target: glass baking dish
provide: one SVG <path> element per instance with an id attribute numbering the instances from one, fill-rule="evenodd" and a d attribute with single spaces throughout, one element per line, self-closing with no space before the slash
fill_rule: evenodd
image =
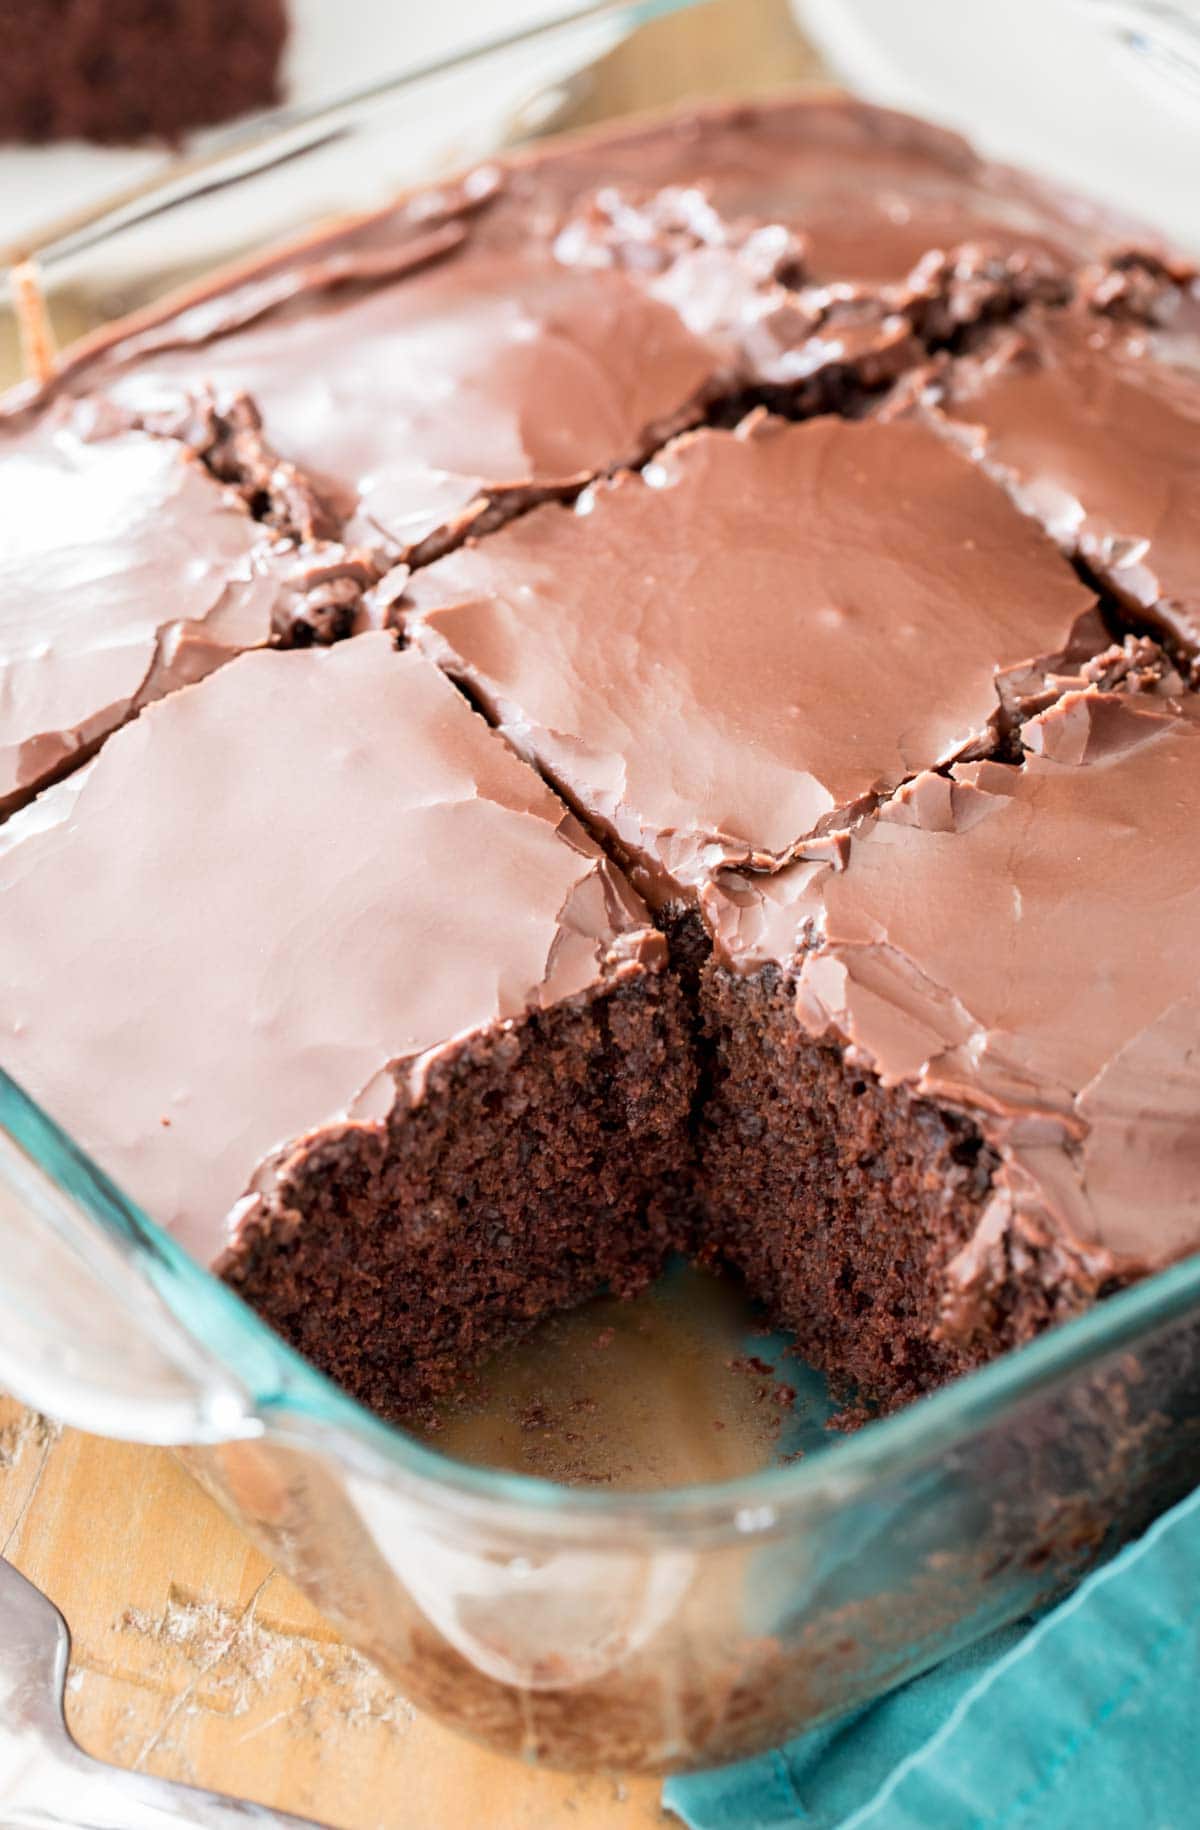
<path id="1" fill-rule="evenodd" d="M 1200 1259 L 1183 1263 L 920 1403 L 792 1462 L 726 1481 L 643 1493 L 577 1488 L 465 1464 L 380 1421 L 322 1378 L 120 1192 L 7 1077 L 0 1072 L 0 1384 L 77 1428 L 177 1447 L 199 1479 L 341 1630 L 418 1704 L 491 1745 L 548 1764 L 657 1772 L 715 1763 L 762 1748 L 877 1694 L 998 1624 L 1046 1602 L 1193 1484 L 1200 1470 Z M 59 339 L 80 335 L 129 310 L 145 308 L 186 278 L 326 216 L 379 203 L 403 184 L 569 117 L 598 119 L 616 59 L 639 72 L 662 70 L 666 6 L 609 5 L 238 140 L 188 173 L 49 239 L 22 271 Z M 742 0 L 731 40 L 740 53 L 703 87 L 822 75 L 780 3 Z M 619 93 L 664 100 L 648 83 L 621 83 Z"/>

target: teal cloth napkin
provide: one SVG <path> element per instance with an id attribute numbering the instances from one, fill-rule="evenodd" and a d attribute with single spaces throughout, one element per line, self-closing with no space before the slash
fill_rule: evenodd
<path id="1" fill-rule="evenodd" d="M 672 1779 L 664 1786 L 664 1804 L 694 1830 L 1057 1830 L 1195 1830 L 1200 1824 L 1200 1489 L 1037 1622 L 1002 1630 L 876 1703 L 758 1758 L 720 1770 Z"/>

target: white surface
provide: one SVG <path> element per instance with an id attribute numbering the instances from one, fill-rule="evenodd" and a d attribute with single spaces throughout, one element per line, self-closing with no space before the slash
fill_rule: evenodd
<path id="1" fill-rule="evenodd" d="M 1123 46 L 1113 30 L 1112 9 L 1094 0 L 792 0 L 795 14 L 843 79 L 870 99 L 927 115 L 967 134 L 984 152 L 1023 164 L 1151 221 L 1191 248 L 1200 248 L 1200 92 L 1159 72 L 1151 61 Z M 1176 16 L 1194 16 L 1200 47 L 1200 0 L 1176 0 Z"/>
<path id="2" fill-rule="evenodd" d="M 563 0 L 438 0 L 290 0 L 292 30 L 285 62 L 284 100 L 290 105 L 307 106 L 451 52 L 553 17 L 566 9 Z M 151 176 L 168 158 L 161 149 L 98 148 L 79 142 L 40 148 L 0 147 L 0 246 L 10 246 Z"/>

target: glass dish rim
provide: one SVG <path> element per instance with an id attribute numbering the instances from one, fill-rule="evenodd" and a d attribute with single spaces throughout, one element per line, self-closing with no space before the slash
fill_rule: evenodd
<path id="1" fill-rule="evenodd" d="M 828 1511 L 938 1457 L 1056 1383 L 1138 1343 L 1182 1316 L 1200 1313 L 1200 1254 L 1192 1255 L 1106 1298 L 1102 1303 L 888 1416 L 870 1421 L 817 1456 L 716 1482 L 645 1491 L 577 1489 L 540 1476 L 504 1472 L 461 1461 L 376 1416 L 289 1347 L 245 1302 L 144 1213 L 1 1067 L 0 1125 L 65 1197 L 132 1260 L 179 1325 L 247 1392 L 253 1422 L 274 1436 L 338 1451 L 348 1443 L 365 1473 L 407 1475 L 425 1494 L 463 1501 L 527 1526 L 539 1521 L 555 1527 L 627 1524 L 658 1532 L 718 1526 L 736 1538 L 786 1528 L 792 1515 Z"/>
<path id="2" fill-rule="evenodd" d="M 818 1456 L 717 1482 L 646 1491 L 576 1489 L 540 1476 L 503 1472 L 462 1462 L 368 1411 L 289 1347 L 253 1310 L 143 1212 L 0 1067 L 0 1125 L 64 1196 L 131 1259 L 185 1333 L 200 1343 L 250 1399 L 252 1428 L 327 1450 L 377 1476 L 401 1475 L 429 1496 L 466 1504 L 519 1525 L 554 1528 L 629 1525 L 661 1536 L 707 1526 L 730 1538 L 781 1530 L 798 1515 L 827 1511 L 946 1452 L 1042 1391 L 1200 1308 L 1200 1253 L 1149 1276 L 1093 1308 L 891 1415 L 869 1422 Z M 82 215 L 66 231 L 29 245 L 24 257 L 43 272 L 216 188 L 235 184 L 351 130 L 414 86 L 517 48 L 612 21 L 635 25 L 705 4 L 705 0 L 591 0 L 534 25 L 488 39 L 305 110 L 284 108 L 210 138 L 208 152 L 180 175 L 174 165 L 137 189 Z"/>
<path id="3" fill-rule="evenodd" d="M 671 14 L 699 9 L 713 0 L 588 0 L 511 31 L 496 33 L 302 108 L 286 103 L 255 115 L 252 120 L 202 132 L 196 153 L 172 157 L 144 179 L 119 188 L 97 203 L 47 226 L 47 233 L 0 246 L 0 281 L 31 262 L 46 270 L 152 218 L 320 147 L 422 84 L 482 64 L 506 53 L 585 31 L 608 22 L 627 24 L 631 30 Z"/>

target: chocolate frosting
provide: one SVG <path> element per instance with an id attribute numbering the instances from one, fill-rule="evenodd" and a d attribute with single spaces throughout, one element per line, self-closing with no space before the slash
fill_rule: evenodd
<path id="1" fill-rule="evenodd" d="M 954 134 L 846 99 L 805 98 L 706 109 L 537 149 L 412 196 L 392 211 L 309 238 L 291 254 L 277 252 L 91 343 L 55 385 L 81 392 L 102 389 L 135 413 L 158 419 L 209 388 L 220 403 L 251 395 L 277 452 L 304 469 L 348 521 L 351 543 L 386 538 L 392 558 L 421 560 L 542 494 L 569 492 L 591 476 L 640 459 L 671 432 L 696 421 L 713 396 L 761 386 L 801 391 L 842 372 L 875 387 L 964 323 L 1030 296 L 1061 296 L 1073 269 L 1109 249 L 1126 225 L 979 158 Z"/>
<path id="2" fill-rule="evenodd" d="M 221 1252 L 229 1215 L 273 1153 L 342 1116 L 375 1123 L 388 1109 L 397 1071 L 418 1072 L 432 1052 L 467 1034 L 662 962 L 665 943 L 645 926 L 645 912 L 558 802 L 430 666 L 379 632 L 327 649 L 244 655 L 201 684 L 155 705 L 108 743 L 95 761 L 12 818 L 0 834 L 0 889 L 7 914 L 0 937 L 4 1065 L 131 1195 L 206 1262 Z"/>
<path id="3" fill-rule="evenodd" d="M 1001 1161 L 983 1223 L 952 1268 L 946 1330 L 969 1336 L 1015 1252 L 1067 1253 L 1098 1286 L 1200 1244 L 1194 1114 L 1200 876 L 1191 835 L 1198 714 L 1143 656 L 1070 682 L 1106 642 L 1092 597 L 1040 526 L 1140 616 L 1200 651 L 1198 329 L 1183 269 L 1115 257 L 1128 226 L 980 160 L 952 134 L 842 99 L 713 108 L 528 154 L 266 257 L 89 341 L 51 381 L 0 403 L 1 813 L 76 764 L 121 724 L 94 761 L 17 813 L 0 835 L 5 1064 L 152 1214 L 211 1262 L 287 1156 L 346 1123 L 372 1125 L 458 1039 L 664 961 L 644 908 L 553 796 L 428 661 L 455 677 L 605 838 L 655 905 L 697 901 L 728 967 L 794 970 L 801 1025 L 842 1039 L 884 1079 L 971 1112 Z M 856 397 L 920 362 L 905 418 L 747 422 L 664 440 L 752 394 L 798 411 Z M 361 628 L 360 599 L 388 566 L 368 605 L 426 652 L 397 655 L 390 633 L 362 634 L 327 653 L 243 653 Z M 981 760 L 1024 719 L 1024 766 Z M 980 321 L 1032 302 L 1017 326 L 985 334 Z"/>
<path id="4" fill-rule="evenodd" d="M 86 439 L 69 417 L 56 413 L 0 443 L 0 637 L 0 813 L 7 812 L 81 757 L 147 701 L 205 674 L 239 651 L 268 641 L 281 584 L 267 544 L 242 504 L 212 480 L 181 445 L 132 432 Z"/>
<path id="5" fill-rule="evenodd" d="M 877 285 L 902 280 L 932 249 L 946 253 L 967 243 L 1025 257 L 1030 251 L 1067 265 L 1102 256 L 1132 239 L 1146 242 L 1146 228 L 1013 169 L 985 161 L 958 135 L 913 117 L 837 95 L 792 95 L 768 100 L 690 108 L 675 116 L 606 128 L 516 163 L 507 193 L 511 209 L 527 211 L 539 225 L 555 226 L 580 199 L 601 188 L 643 193 L 669 186 L 699 186 L 725 217 L 780 223 L 803 238 L 804 273 L 816 283 L 847 281 Z"/>
<path id="6" fill-rule="evenodd" d="M 811 97 L 703 110 L 647 128 L 617 129 L 515 172 L 510 191 L 546 226 L 558 224 L 555 247 L 559 259 L 592 267 L 620 266 L 639 274 L 652 291 L 672 303 L 694 330 L 714 340 L 745 386 L 795 387 L 828 370 L 847 368 L 872 387 L 920 355 L 920 338 L 941 342 L 978 319 L 1034 298 L 1063 300 L 1079 263 L 1094 262 L 1131 237 L 1146 245 L 1147 233 L 1007 168 L 986 164 L 957 136 L 909 117 L 842 98 Z"/>
<path id="7" fill-rule="evenodd" d="M 242 393 L 251 395 L 274 447 L 303 468 L 349 521 L 348 539 L 386 542 L 394 558 L 416 557 L 459 536 L 495 509 L 576 487 L 612 463 L 637 462 L 663 438 L 698 417 L 716 368 L 712 351 L 673 312 L 618 272 L 599 275 L 563 267 L 538 248 L 503 251 L 480 247 L 408 273 L 396 284 L 321 286 L 290 292 L 283 306 L 225 330 L 214 301 L 204 312 L 204 341 L 172 341 L 164 326 L 161 353 L 146 353 L 104 379 L 109 395 L 138 416 L 159 417 L 204 386 L 222 403 Z"/>
<path id="8" fill-rule="evenodd" d="M 1031 312 L 1018 324 L 996 333 L 981 351 L 948 365 L 926 392 L 931 413 L 1069 553 L 1078 556 L 1127 611 L 1162 631 L 1193 655 L 1200 650 L 1200 301 L 1189 291 L 1173 289 L 1165 321 L 1103 316 L 1087 310 Z"/>
<path id="9" fill-rule="evenodd" d="M 647 472 L 599 484 L 574 510 L 548 505 L 415 575 L 398 609 L 410 638 L 466 686 L 504 732 L 617 847 L 641 890 L 657 904 L 694 893 L 719 869 L 735 862 L 773 868 L 815 836 L 838 830 L 909 775 L 994 743 L 999 726 L 1046 691 L 1045 672 L 1098 638 L 1092 598 L 1047 541 L 982 475 L 923 426 L 819 419 L 795 426 L 758 414 L 736 431 L 690 433 L 666 448 Z"/>
<path id="10" fill-rule="evenodd" d="M 710 892 L 708 906 L 722 962 L 740 972 L 778 961 L 794 970 L 796 1018 L 811 1035 L 843 1038 L 854 1058 L 883 1079 L 970 1113 L 1001 1160 L 978 1232 L 951 1266 L 945 1328 L 963 1335 L 987 1323 L 987 1297 L 1022 1250 L 1071 1256 L 1075 1274 L 1094 1285 L 1157 1267 L 1200 1245 L 1200 1054 L 1200 845 L 1194 813 L 1200 790 L 1200 706 L 1194 696 L 1088 690 L 1070 692 L 1025 727 L 1028 754 L 1020 767 L 984 760 L 917 777 L 851 839 L 845 869 L 810 861 L 770 879 L 730 878 Z"/>
<path id="11" fill-rule="evenodd" d="M 914 325 L 932 311 L 934 295 L 951 288 L 936 261 L 902 282 L 878 288 L 845 282 L 822 286 L 805 280 L 804 240 L 779 223 L 722 217 L 701 188 L 676 186 L 646 193 L 604 187 L 569 214 L 553 245 L 559 261 L 595 271 L 624 270 L 636 276 L 650 293 L 670 305 L 688 327 L 712 346 L 717 392 L 768 388 L 786 391 L 797 407 L 822 399 L 811 391 L 821 382 L 831 392 L 852 378 L 859 387 L 875 387 L 897 375 L 923 354 Z"/>

